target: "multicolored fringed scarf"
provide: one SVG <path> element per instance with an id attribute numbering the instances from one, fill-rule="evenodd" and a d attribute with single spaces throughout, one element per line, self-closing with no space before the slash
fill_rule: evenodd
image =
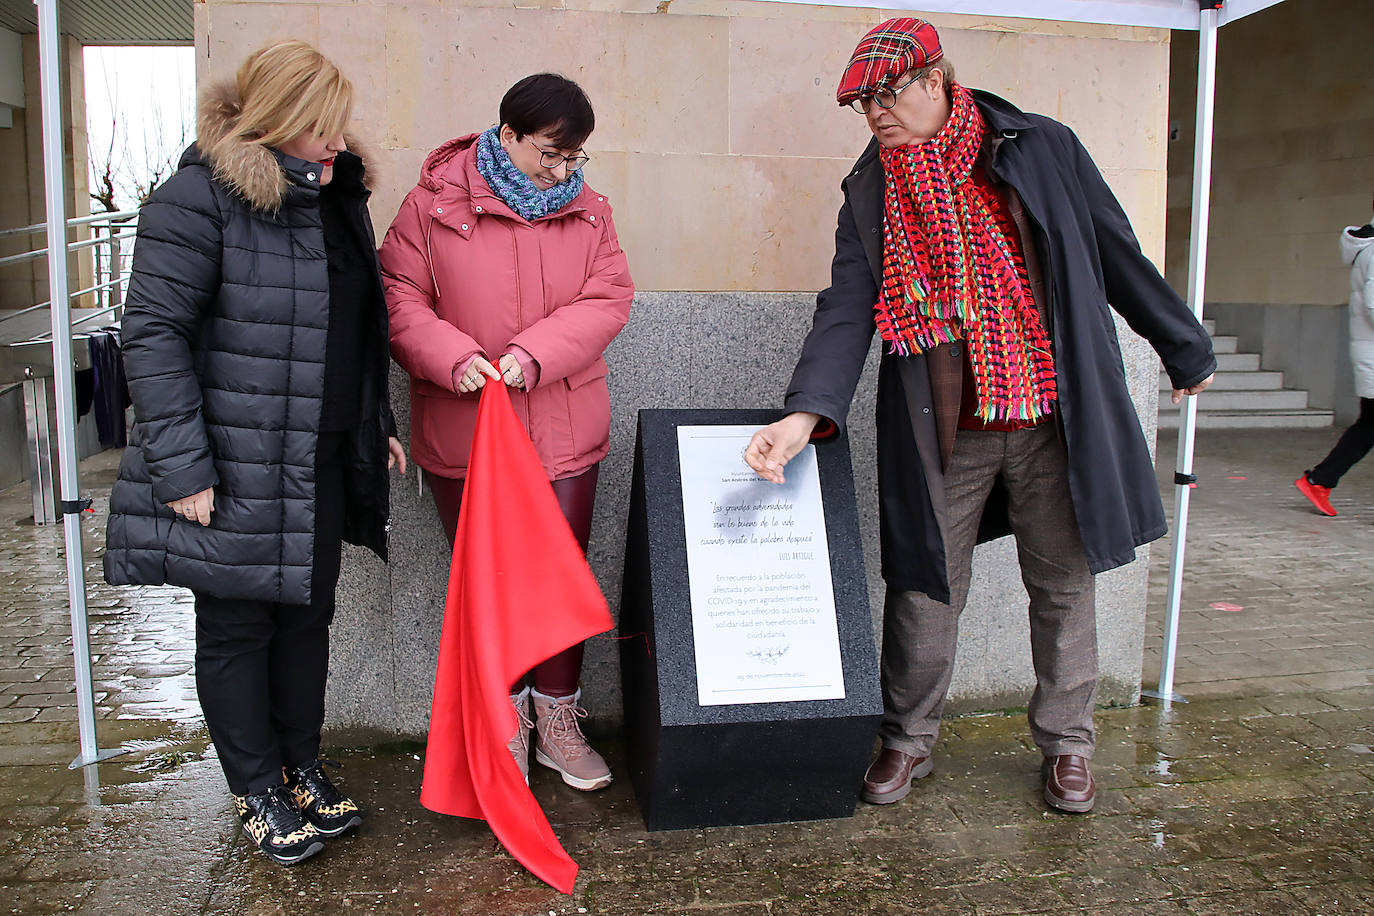
<path id="1" fill-rule="evenodd" d="M 499 138 L 499 126 L 494 126 L 480 134 L 476 144 L 476 163 L 478 171 L 497 195 L 518 214 L 529 221 L 556 212 L 566 206 L 582 192 L 584 181 L 581 170 L 574 172 L 564 181 L 546 190 L 542 190 L 512 163 Z"/>
<path id="2" fill-rule="evenodd" d="M 986 421 L 1012 419 L 1037 421 L 1049 415 L 1056 400 L 1055 370 L 1049 340 L 1032 296 L 1024 262 L 998 218 L 995 192 L 970 178 L 987 128 L 967 89 L 952 83 L 952 116 L 930 142 L 879 150 L 886 183 L 885 195 L 883 281 L 875 311 L 877 328 L 894 352 L 911 355 L 957 339 L 966 340 L 977 400 L 977 417 Z"/>

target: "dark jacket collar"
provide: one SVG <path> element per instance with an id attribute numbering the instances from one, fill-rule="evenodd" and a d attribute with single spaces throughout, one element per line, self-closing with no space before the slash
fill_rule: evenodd
<path id="1" fill-rule="evenodd" d="M 367 186 L 364 159 L 352 150 L 346 150 L 336 156 L 331 184 L 331 189 L 353 196 L 369 197 L 371 192 Z"/>
<path id="2" fill-rule="evenodd" d="M 309 204 L 317 200 L 320 190 L 318 182 L 319 163 L 299 159 L 282 153 L 274 148 L 266 148 L 277 163 L 286 180 L 279 203 L 297 206 Z M 366 173 L 364 160 L 349 149 L 337 155 L 331 186 L 335 191 L 352 197 L 366 199 L 371 193 L 366 184 Z M 213 169 L 213 164 L 197 143 L 191 143 L 183 153 L 177 168 L 195 165 Z"/>
<path id="3" fill-rule="evenodd" d="M 993 133 L 1009 139 L 1013 138 L 1018 131 L 1035 128 L 1035 123 L 1029 119 L 1023 111 L 1001 97 L 983 90 L 973 89 L 970 92 Z"/>

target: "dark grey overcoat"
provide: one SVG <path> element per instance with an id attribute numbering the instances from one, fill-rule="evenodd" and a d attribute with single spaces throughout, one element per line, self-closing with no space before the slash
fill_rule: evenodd
<path id="1" fill-rule="evenodd" d="M 1047 117 L 1025 113 L 999 97 L 975 89 L 974 98 L 998 142 L 987 167 L 1020 194 L 1029 218 L 1048 293 L 1058 390 L 1057 418 L 1067 447 L 1070 496 L 1092 572 L 1102 572 L 1132 561 L 1137 547 L 1162 536 L 1167 530 L 1152 463 L 1127 385 L 1110 306 L 1157 351 L 1175 388 L 1190 388 L 1209 376 L 1217 367 L 1208 334 L 1141 251 L 1126 216 L 1084 148 L 1069 128 Z M 943 473 L 925 355 L 907 357 L 883 353 L 876 396 L 882 570 L 889 587 L 922 592 L 939 601 L 949 601 L 943 531 Z M 843 182 L 844 202 L 839 212 L 831 285 L 819 295 L 813 323 L 787 391 L 786 410 L 814 412 L 843 426 L 875 329 L 873 314 L 882 268 L 883 172 L 873 140 Z M 980 526 L 980 541 L 1010 533 L 1004 500 L 990 499 Z"/>

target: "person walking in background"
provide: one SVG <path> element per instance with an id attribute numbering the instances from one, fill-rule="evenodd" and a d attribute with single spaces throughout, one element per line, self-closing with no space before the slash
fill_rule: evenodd
<path id="1" fill-rule="evenodd" d="M 327 778 L 319 754 L 335 594 L 344 539 L 386 556 L 390 465 L 406 471 L 388 395 L 387 317 L 367 204 L 366 165 L 343 137 L 352 102 L 352 86 L 332 62 L 304 42 L 282 40 L 249 56 L 231 84 L 213 88 L 201 98 L 197 140 L 142 209 L 123 323 L 124 359 L 137 422 L 112 491 L 104 572 L 110 584 L 174 584 L 195 593 L 197 688 L 202 710 L 245 832 L 274 861 L 289 865 L 320 852 L 324 840 L 360 826 L 363 812 Z"/>
<path id="2" fill-rule="evenodd" d="M 1108 303 L 1157 350 L 1174 385 L 1174 402 L 1207 388 L 1216 366 L 1209 335 L 1141 252 L 1125 214 L 1076 136 L 1064 125 L 958 83 L 935 28 L 918 18 L 882 22 L 860 41 L 840 81 L 837 99 L 863 115 L 874 137 L 843 183 L 831 284 L 822 294 L 785 398 L 788 415 L 757 433 L 746 450 L 746 460 L 762 478 L 782 482 L 785 464 L 813 438 L 823 438 L 843 426 L 875 329 L 884 341 L 877 396 L 879 504 L 883 575 L 887 583 L 881 657 L 884 710 L 881 751 L 865 776 L 861 797 L 875 805 L 899 801 L 932 769 L 932 754 L 954 663 L 958 622 L 968 594 L 974 543 L 1013 532 L 1029 602 L 1031 648 L 1037 683 L 1028 708 L 1031 734 L 1042 753 L 1043 798 L 1053 808 L 1076 813 L 1092 809 L 1096 790 L 1090 773 L 1097 674 L 1094 574 L 1129 563 L 1137 548 L 1167 531 L 1152 463 L 1129 392 Z"/>
<path id="3" fill-rule="evenodd" d="M 634 289 L 606 198 L 584 183 L 582 169 L 589 159 L 582 147 L 595 127 L 593 108 L 580 86 L 561 76 L 545 72 L 521 79 L 502 97 L 497 126 L 448 141 L 426 157 L 417 186 L 405 197 L 380 251 L 391 319 L 392 354 L 411 377 L 411 446 L 415 462 L 423 469 L 451 546 L 456 531 L 480 391 L 488 380 L 509 385 L 513 407 L 529 434 L 575 537 L 585 552 L 590 534 L 599 463 L 609 451 L 610 403 L 603 352 L 627 322 Z M 509 748 L 528 779 L 530 730 L 536 730 L 535 759 L 580 791 L 606 788 L 613 778 L 603 758 L 589 746 L 579 726 L 583 645 L 578 644 L 535 667 L 529 678 L 510 687 L 518 723 Z M 520 539 L 520 519 L 510 519 L 510 529 L 492 535 Z"/>
<path id="4" fill-rule="evenodd" d="M 1349 329 L 1351 362 L 1353 367 L 1356 393 L 1360 400 L 1360 411 L 1355 424 L 1348 428 L 1322 462 L 1299 477 L 1294 484 L 1320 513 L 1330 517 L 1338 514 L 1330 500 L 1331 492 L 1338 484 L 1341 477 L 1374 447 L 1374 219 L 1368 225 L 1344 228 L 1339 241 L 1343 263 L 1350 265 Z"/>

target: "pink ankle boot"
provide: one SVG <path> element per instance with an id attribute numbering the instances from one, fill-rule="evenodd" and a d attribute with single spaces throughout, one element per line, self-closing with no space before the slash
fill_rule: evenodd
<path id="1" fill-rule="evenodd" d="M 557 698 L 544 695 L 535 690 L 532 694 L 536 720 L 535 760 L 542 765 L 558 771 L 566 784 L 583 791 L 591 791 L 609 786 L 612 781 L 611 773 L 604 759 L 590 747 L 580 728 L 578 719 L 587 717 L 586 711 L 578 705 L 580 690 L 570 696 Z"/>

